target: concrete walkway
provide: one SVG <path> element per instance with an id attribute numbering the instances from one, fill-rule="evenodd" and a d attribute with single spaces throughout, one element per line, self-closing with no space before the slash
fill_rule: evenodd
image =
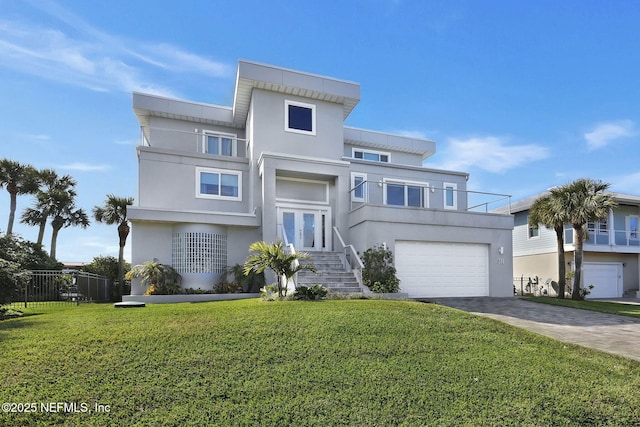
<path id="1" fill-rule="evenodd" d="M 614 315 L 533 302 L 518 298 L 499 298 L 481 297 L 479 298 L 446 298 L 430 299 L 429 301 L 466 311 L 475 314 L 488 317 L 565 342 L 571 343 L 615 354 L 632 359 L 640 361 L 640 318 Z"/>

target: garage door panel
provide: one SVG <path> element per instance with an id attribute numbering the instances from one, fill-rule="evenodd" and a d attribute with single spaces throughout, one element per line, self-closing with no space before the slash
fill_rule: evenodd
<path id="1" fill-rule="evenodd" d="M 395 257 L 401 292 L 407 292 L 410 297 L 488 296 L 488 245 L 478 244 L 427 242 L 404 242 L 396 242 L 396 252 Z"/>
<path id="2" fill-rule="evenodd" d="M 622 296 L 621 275 L 621 268 L 619 263 L 583 263 L 583 284 L 586 288 L 590 285 L 594 285 L 588 298 L 614 298 Z"/>

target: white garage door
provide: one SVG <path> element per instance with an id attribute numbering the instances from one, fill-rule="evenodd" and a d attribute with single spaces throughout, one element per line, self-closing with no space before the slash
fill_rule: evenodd
<path id="1" fill-rule="evenodd" d="M 596 298 L 612 298 L 621 297 L 623 292 L 622 287 L 622 267 L 620 263 L 594 263 L 588 262 L 583 264 L 583 286 L 587 288 L 590 284 L 594 286 L 587 298 L 591 299 Z"/>
<path id="2" fill-rule="evenodd" d="M 488 245 L 478 244 L 397 241 L 395 245 L 395 263 L 400 284 L 400 292 L 407 292 L 411 298 L 430 297 L 456 297 L 489 296 L 488 263 Z"/>

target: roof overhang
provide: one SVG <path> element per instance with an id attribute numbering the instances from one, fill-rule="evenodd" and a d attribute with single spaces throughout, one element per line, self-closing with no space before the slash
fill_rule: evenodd
<path id="1" fill-rule="evenodd" d="M 343 104 L 343 119 L 346 119 L 360 99 L 360 85 L 352 82 L 300 72 L 263 64 L 240 60 L 238 64 L 233 111 L 233 119 L 236 126 L 243 126 L 246 122 L 250 104 L 252 92 L 254 88 L 271 91 L 323 101 Z"/>

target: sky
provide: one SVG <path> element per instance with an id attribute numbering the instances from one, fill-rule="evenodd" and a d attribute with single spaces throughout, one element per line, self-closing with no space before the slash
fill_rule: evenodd
<path id="1" fill-rule="evenodd" d="M 199 0 L 175 1 L 109 0 L 0 0 L 0 157 L 74 176 L 77 182 L 77 205 L 89 213 L 110 194 L 137 198 L 137 146 L 141 136 L 131 105 L 132 90 L 223 106 L 232 106 L 237 60 L 243 59 L 360 83 L 362 98 L 344 125 L 435 140 L 436 152 L 423 166 L 470 173 L 468 190 L 512 195 L 513 202 L 581 177 L 603 180 L 616 192 L 640 195 L 640 70 L 640 2 L 619 0 L 417 0 L 229 1 Z M 117 227 L 94 223 L 87 230 L 71 227 L 60 231 L 57 248 L 58 259 L 65 262 L 87 262 L 98 256 L 118 256 Z M 3 190 L 0 194 L 0 230 L 6 231 L 9 213 L 9 194 Z M 38 229 L 15 223 L 14 232 L 35 242 Z M 31 196 L 18 197 L 18 215 L 34 203 Z M 48 226 L 44 243 L 48 251 L 51 231 Z M 130 259 L 130 238 L 124 256 Z"/>

